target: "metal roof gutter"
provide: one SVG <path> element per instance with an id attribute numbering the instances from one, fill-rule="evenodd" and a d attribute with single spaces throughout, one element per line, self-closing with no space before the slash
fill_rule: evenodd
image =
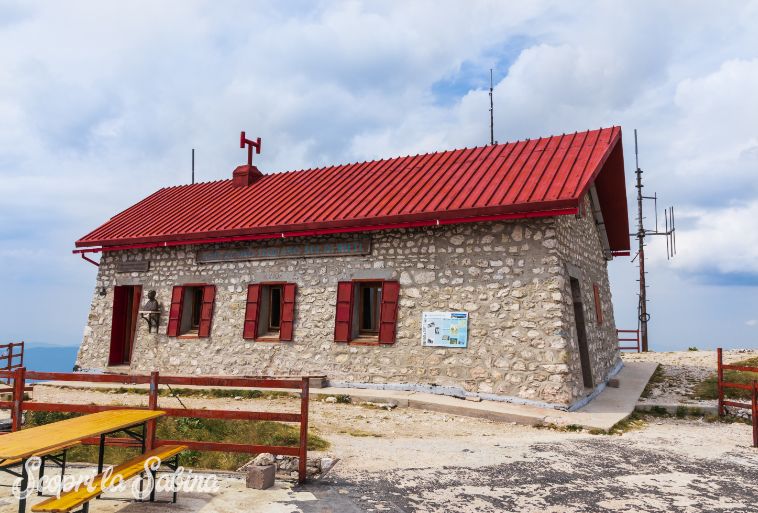
<path id="1" fill-rule="evenodd" d="M 338 234 L 347 233 L 436 226 L 505 220 L 550 217 L 564 215 L 574 215 L 578 213 L 578 207 L 571 207 L 552 210 L 513 213 L 445 219 L 436 219 L 373 225 L 336 228 L 327 228 L 310 230 L 217 237 L 211 237 L 203 239 L 189 239 L 157 242 L 137 243 L 97 247 L 73 250 L 73 254 L 80 254 L 166 247 L 251 241 Z"/>

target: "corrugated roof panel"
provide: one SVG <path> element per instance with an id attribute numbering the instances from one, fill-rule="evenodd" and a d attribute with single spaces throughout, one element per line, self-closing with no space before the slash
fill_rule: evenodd
<path id="1" fill-rule="evenodd" d="M 232 179 L 162 189 L 120 213 L 75 243 L 80 247 L 111 246 L 133 243 L 178 241 L 229 235 L 250 235 L 335 227 L 344 228 L 438 219 L 449 219 L 517 212 L 547 211 L 577 206 L 580 198 L 620 142 L 621 132 L 619 126 L 580 133 L 480 147 L 265 175 L 247 187 L 232 187 Z"/>

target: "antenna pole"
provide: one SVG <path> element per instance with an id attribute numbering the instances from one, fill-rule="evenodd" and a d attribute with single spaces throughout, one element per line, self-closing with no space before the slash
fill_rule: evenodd
<path id="1" fill-rule="evenodd" d="M 192 184 L 196 183 L 195 182 L 195 150 L 193 147 L 192 152 Z"/>
<path id="2" fill-rule="evenodd" d="M 490 72 L 490 86 L 489 90 L 490 108 L 490 144 L 493 145 L 495 144 L 494 139 L 494 116 L 493 93 L 493 70 L 491 67 Z"/>
<path id="3" fill-rule="evenodd" d="M 648 352 L 648 323 L 645 272 L 644 245 L 645 231 L 643 221 L 643 198 L 642 171 L 639 166 L 638 155 L 637 130 L 635 128 L 634 133 L 635 146 L 636 180 L 638 211 L 638 228 L 637 235 L 638 243 L 639 273 L 639 298 L 638 317 L 640 329 L 641 343 L 641 348 L 642 352 Z"/>

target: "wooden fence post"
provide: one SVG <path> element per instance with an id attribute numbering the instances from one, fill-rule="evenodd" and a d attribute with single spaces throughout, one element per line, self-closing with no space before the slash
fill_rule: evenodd
<path id="1" fill-rule="evenodd" d="M 724 400 L 723 379 L 723 375 L 722 348 L 717 348 L 717 384 L 718 406 L 718 416 L 723 417 L 725 413 L 723 404 Z"/>
<path id="2" fill-rule="evenodd" d="M 301 387 L 301 403 L 300 426 L 299 464 L 298 475 L 298 482 L 301 484 L 305 482 L 307 477 L 307 453 L 308 431 L 309 388 L 309 377 L 303 377 Z"/>
<path id="3" fill-rule="evenodd" d="M 758 448 L 758 381 L 754 380 L 753 382 L 752 397 L 752 416 L 753 438 L 753 446 Z"/>
<path id="4" fill-rule="evenodd" d="M 14 344 L 11 342 L 8 347 L 7 363 L 6 368 L 7 371 L 10 372 L 12 371 L 12 360 L 13 348 Z M 5 382 L 9 385 L 11 384 L 11 379 L 13 378 L 7 377 L 9 378 L 5 378 Z"/>
<path id="5" fill-rule="evenodd" d="M 149 395 L 148 408 L 152 410 L 156 410 L 158 406 L 159 378 L 159 371 L 153 371 L 150 376 L 149 389 Z M 154 447 L 156 436 L 157 419 L 153 419 L 148 421 L 146 425 L 145 442 L 146 451 L 152 450 Z"/>
<path id="6" fill-rule="evenodd" d="M 12 420 L 11 431 L 17 431 L 21 429 L 22 423 L 23 401 L 25 385 L 25 367 L 20 367 L 14 371 L 13 382 L 13 409 L 11 413 Z"/>

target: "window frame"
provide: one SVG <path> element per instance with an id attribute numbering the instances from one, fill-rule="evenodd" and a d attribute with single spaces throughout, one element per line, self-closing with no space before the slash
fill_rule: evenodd
<path id="1" fill-rule="evenodd" d="M 264 336 L 268 336 L 275 333 L 278 338 L 281 328 L 282 315 L 284 306 L 283 296 L 284 294 L 284 284 L 270 284 L 264 286 L 268 288 L 268 311 L 267 328 Z M 274 310 L 272 307 L 274 290 L 279 290 L 279 308 L 278 317 L 279 323 L 276 327 L 272 325 L 272 318 Z"/>
<path id="2" fill-rule="evenodd" d="M 335 316 L 334 341 L 351 345 L 393 345 L 396 341 L 400 285 L 399 281 L 373 278 L 362 278 L 339 281 L 337 288 L 337 311 Z M 360 327 L 362 306 L 361 287 L 368 284 L 380 284 L 380 300 L 377 304 L 377 332 L 362 332 Z M 387 295 L 388 286 L 394 291 Z M 391 324 L 390 331 L 382 330 Z"/>
<path id="3" fill-rule="evenodd" d="M 357 323 L 357 330 L 355 339 L 374 339 L 378 340 L 381 323 L 381 306 L 384 284 L 384 280 L 380 281 L 370 281 L 353 281 L 358 295 L 357 310 L 354 314 L 353 323 Z M 365 319 L 365 304 L 364 291 L 368 288 L 374 288 L 373 296 L 373 312 L 370 313 L 371 318 L 371 324 L 375 325 L 375 329 L 367 329 L 363 327 Z M 371 303 L 368 308 L 371 308 Z"/>
<path id="4" fill-rule="evenodd" d="M 248 283 L 246 306 L 243 327 L 243 339 L 258 342 L 291 342 L 294 338 L 294 322 L 297 284 L 293 282 L 279 281 L 260 282 Z M 279 327 L 273 330 L 271 326 L 271 296 L 273 288 L 278 288 L 280 292 L 279 303 Z M 289 286 L 292 291 L 291 312 L 288 312 L 287 290 Z M 253 287 L 258 287 L 258 297 L 253 300 L 250 296 Z M 285 337 L 282 337 L 283 328 L 285 324 L 291 324 L 287 330 Z M 264 304 L 269 313 L 264 320 L 261 313 L 265 311 Z M 266 326 L 266 331 L 261 332 L 261 326 Z M 251 308 L 255 308 L 255 312 L 251 312 Z"/>
<path id="5" fill-rule="evenodd" d="M 172 298 L 167 329 L 167 336 L 180 339 L 189 339 L 210 338 L 212 329 L 216 292 L 216 285 L 208 283 L 186 283 L 179 285 L 175 285 L 172 290 Z M 197 289 L 191 305 L 193 310 L 190 314 L 190 329 L 182 332 L 182 324 L 187 306 L 190 289 Z M 196 311 L 198 318 L 197 327 L 193 324 Z M 198 307 L 198 298 L 200 299 Z"/>

